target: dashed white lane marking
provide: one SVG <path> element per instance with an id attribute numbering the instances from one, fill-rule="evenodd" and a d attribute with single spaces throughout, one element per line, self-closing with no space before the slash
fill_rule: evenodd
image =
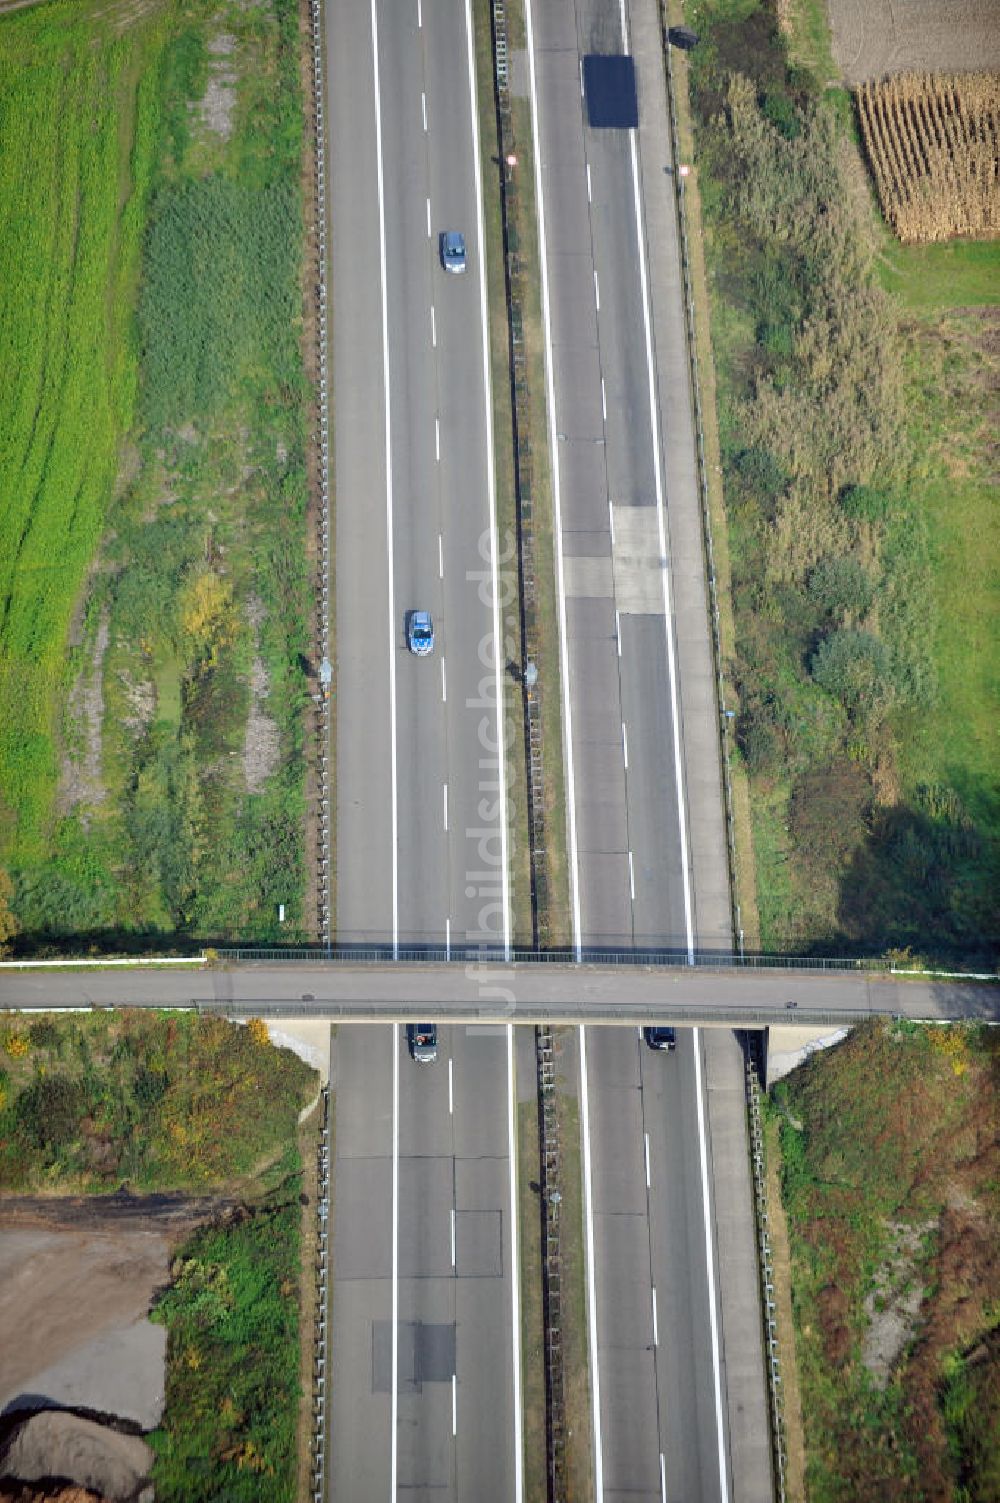
<path id="1" fill-rule="evenodd" d="M 666 1479 L 665 1460 L 663 1453 L 660 1453 L 659 1459 L 660 1469 L 661 1503 L 667 1503 Z"/>
<path id="2" fill-rule="evenodd" d="M 431 203 L 429 196 L 426 200 L 426 213 L 427 235 L 430 239 L 432 232 Z"/>
<path id="3" fill-rule="evenodd" d="M 592 202 L 592 192 L 591 169 L 590 163 L 588 161 L 586 168 L 588 204 Z"/>
<path id="4" fill-rule="evenodd" d="M 438 542 L 439 566 L 439 578 L 443 580 L 444 576 L 443 543 L 443 536 L 439 533 Z"/>
<path id="5" fill-rule="evenodd" d="M 446 662 L 444 656 L 441 660 L 441 682 L 442 702 L 447 703 Z"/>
<path id="6" fill-rule="evenodd" d="M 451 1258 L 451 1266 L 455 1269 L 456 1263 L 456 1215 L 455 1210 L 453 1207 L 450 1212 L 450 1236 Z"/>
<path id="7" fill-rule="evenodd" d="M 448 1086 L 449 1114 L 453 1115 L 454 1109 L 453 1074 L 453 1061 L 449 1057 L 448 1066 Z M 450 932 L 450 920 L 448 920 L 448 928 Z"/>
<path id="8" fill-rule="evenodd" d="M 610 539 L 613 548 L 615 544 L 615 531 L 614 522 L 613 503 L 610 496 L 608 501 L 609 519 Z"/>
<path id="9" fill-rule="evenodd" d="M 595 304 L 598 312 L 600 309 L 600 304 L 599 281 L 597 271 L 595 267 L 594 274 Z"/>
<path id="10" fill-rule="evenodd" d="M 628 746 L 627 729 L 623 721 L 622 726 L 623 758 L 625 771 L 629 766 L 628 755 Z"/>
<path id="11" fill-rule="evenodd" d="M 417 0 L 417 21 L 418 27 L 422 27 L 422 5 L 421 0 Z"/>
<path id="12" fill-rule="evenodd" d="M 435 447 L 436 461 L 440 463 L 440 419 L 435 417 Z"/>
<path id="13" fill-rule="evenodd" d="M 619 659 L 622 655 L 621 626 L 620 612 L 616 609 L 615 615 L 616 617 L 616 632 L 617 648 Z"/>
<path id="14" fill-rule="evenodd" d="M 452 1382 L 452 1433 L 453 1437 L 457 1435 L 457 1375 L 453 1373 Z"/>
<path id="15" fill-rule="evenodd" d="M 423 129 L 426 134 L 428 129 L 427 114 L 426 93 L 422 92 L 421 96 L 422 118 Z"/>
<path id="16" fill-rule="evenodd" d="M 648 1191 L 651 1185 L 650 1156 L 650 1146 L 649 1133 L 644 1133 L 644 1153 L 645 1175 L 645 1183 Z"/>
<path id="17" fill-rule="evenodd" d="M 606 392 L 605 381 L 602 376 L 601 380 L 602 414 L 604 422 L 607 423 L 607 413 Z"/>
<path id="18" fill-rule="evenodd" d="M 584 82 L 583 61 L 581 57 L 579 64 L 580 90 L 581 98 L 584 98 L 585 91 L 584 90 Z"/>
<path id="19" fill-rule="evenodd" d="M 629 876 L 630 891 L 631 899 L 634 904 L 635 896 L 634 869 L 633 854 L 630 848 L 628 854 Z"/>
<path id="20" fill-rule="evenodd" d="M 655 1285 L 652 1289 L 652 1320 L 653 1342 L 654 1347 L 658 1346 L 658 1324 L 657 1301 L 657 1295 Z"/>
<path id="21" fill-rule="evenodd" d="M 432 347 L 437 348 L 436 316 L 435 307 L 432 303 L 430 310 L 432 341 Z"/>
<path id="22" fill-rule="evenodd" d="M 449 961 L 451 957 L 451 942 L 450 921 L 450 917 L 446 919 L 446 957 Z"/>
<path id="23" fill-rule="evenodd" d="M 448 786 L 446 782 L 443 786 L 443 827 L 446 832 L 448 829 Z"/>

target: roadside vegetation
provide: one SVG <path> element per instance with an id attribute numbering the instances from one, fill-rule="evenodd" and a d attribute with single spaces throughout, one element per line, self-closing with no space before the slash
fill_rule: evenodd
<path id="1" fill-rule="evenodd" d="M 22 1014 L 0 1018 L 0 1192 L 21 1195 L 103 1195 L 127 1187 L 131 1195 L 192 1192 L 188 1216 L 206 1221 L 178 1250 L 171 1264 L 169 1285 L 157 1299 L 150 1317 L 167 1328 L 166 1406 L 160 1426 L 147 1437 L 156 1454 L 152 1481 L 160 1500 L 290 1500 L 295 1497 L 300 1371 L 299 1349 L 301 1165 L 296 1136 L 298 1115 L 316 1091 L 316 1073 L 289 1050 L 274 1048 L 260 1019 L 242 1027 L 221 1019 L 126 1008 L 70 1018 Z"/>
<path id="2" fill-rule="evenodd" d="M 14 882 L 10 906 L 24 950 L 85 942 L 102 947 L 278 934 L 278 904 L 286 904 L 286 934 L 300 932 L 303 897 L 303 769 L 301 711 L 306 698 L 305 387 L 299 344 L 301 247 L 299 38 L 296 0 L 269 0 L 250 8 L 228 0 L 127 6 L 56 2 L 0 19 L 0 95 L 7 147 L 0 165 L 0 199 L 7 209 L 0 244 L 0 303 L 14 394 L 0 416 L 0 487 L 11 500 L 0 516 L 0 790 L 0 862 Z"/>
<path id="3" fill-rule="evenodd" d="M 780 1124 L 782 1193 L 791 1243 L 792 1296 L 805 1442 L 805 1483 L 809 1503 L 891 1503 L 895 1499 L 985 1503 L 1000 1495 L 1000 1210 L 997 1194 L 998 1042 L 993 1029 L 976 1026 L 926 1026 L 878 1021 L 856 1028 L 844 1042 L 815 1055 L 772 1089 L 769 1115 Z"/>
<path id="4" fill-rule="evenodd" d="M 726 666 L 737 691 L 737 747 L 750 781 L 760 946 L 774 951 L 884 953 L 983 967 L 995 958 L 996 924 L 991 898 L 1000 877 L 1000 802 L 990 766 L 996 686 L 997 526 L 989 504 L 993 452 L 989 420 L 991 350 L 995 357 L 996 319 L 989 309 L 927 300 L 906 257 L 926 250 L 893 243 L 878 214 L 858 145 L 853 100 L 843 89 L 826 87 L 829 49 L 817 39 L 815 6 L 795 6 L 791 53 L 773 8 L 751 0 L 691 0 L 686 17 L 702 39 L 685 68 L 694 112 L 697 183 L 703 214 L 735 627 L 733 661 Z M 997 304 L 1000 245 L 933 246 L 976 298 Z"/>

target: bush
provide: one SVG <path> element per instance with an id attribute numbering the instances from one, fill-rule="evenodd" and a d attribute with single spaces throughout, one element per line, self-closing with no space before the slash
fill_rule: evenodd
<path id="1" fill-rule="evenodd" d="M 814 679 L 825 691 L 841 701 L 849 713 L 857 719 L 874 720 L 886 710 L 893 696 L 888 673 L 888 659 L 884 644 L 869 632 L 850 629 L 836 631 L 822 642 L 812 658 L 810 670 Z"/>
<path id="2" fill-rule="evenodd" d="M 808 579 L 808 592 L 811 600 L 825 616 L 843 618 L 848 615 L 857 619 L 865 615 L 872 605 L 874 590 L 872 580 L 860 562 L 852 556 L 841 556 L 824 560 L 814 568 Z"/>
<path id="3" fill-rule="evenodd" d="M 80 1124 L 86 1105 L 85 1093 L 81 1082 L 64 1074 L 51 1074 L 36 1079 L 31 1086 L 21 1092 L 15 1105 L 18 1122 L 31 1141 L 40 1149 L 56 1150 L 74 1140 L 79 1134 Z"/>

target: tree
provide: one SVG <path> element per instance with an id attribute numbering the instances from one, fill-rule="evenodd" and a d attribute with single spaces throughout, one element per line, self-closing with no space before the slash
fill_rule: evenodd
<path id="1" fill-rule="evenodd" d="M 0 867 L 0 958 L 8 954 L 10 949 L 9 941 L 16 935 L 19 929 L 18 921 L 8 906 L 13 895 L 13 884 L 8 872 Z"/>

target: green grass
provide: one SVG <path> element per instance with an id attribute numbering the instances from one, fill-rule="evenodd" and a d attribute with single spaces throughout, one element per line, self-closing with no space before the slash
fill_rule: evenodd
<path id="1" fill-rule="evenodd" d="M 292 1503 L 296 1496 L 296 1435 L 299 1393 L 299 1314 L 298 1309 L 301 1171 L 296 1148 L 286 1149 L 280 1185 L 233 1226 L 208 1228 L 197 1233 L 179 1253 L 174 1281 L 154 1309 L 153 1317 L 168 1328 L 168 1354 L 164 1418 L 148 1438 L 155 1455 L 152 1477 L 157 1497 L 167 1503 L 187 1503 L 191 1498 L 230 1503 Z"/>
<path id="2" fill-rule="evenodd" d="M 526 1503 L 547 1503 L 546 1423 L 546 1404 L 543 1297 L 541 1259 L 541 1206 L 537 1187 L 540 1181 L 539 1126 L 537 1099 L 518 1103 L 518 1218 L 520 1259 L 522 1383 L 524 1478 Z"/>
<path id="3" fill-rule="evenodd" d="M 20 179 L 45 172 L 79 214 L 59 213 L 58 225 L 79 225 L 75 241 L 39 247 L 24 305 L 43 302 L 48 320 L 32 318 L 36 362 L 47 377 L 68 363 L 62 348 L 86 347 L 86 414 L 54 378 L 37 393 L 39 431 L 63 429 L 87 482 L 74 503 L 71 476 L 41 488 L 33 527 L 46 538 L 47 571 L 32 567 L 27 546 L 13 562 L 15 590 L 0 621 L 0 698 L 14 708 L 0 732 L 0 862 L 10 867 L 23 950 L 79 944 L 125 950 L 164 937 L 278 936 L 278 904 L 286 905 L 286 934 L 299 934 L 303 908 L 303 724 L 307 653 L 305 390 L 300 354 L 302 213 L 299 180 L 302 131 L 297 8 L 293 0 L 266 0 L 251 13 L 227 0 L 198 0 L 106 37 L 98 0 L 89 0 L 78 23 L 63 23 L 59 5 L 0 22 L 0 59 L 19 89 L 69 101 L 48 113 L 11 162 Z M 233 38 L 234 130 L 227 139 L 205 123 L 200 104 L 213 67 L 208 43 L 222 30 Z M 264 664 L 276 756 L 251 791 L 243 775 L 254 659 Z M 96 728 L 71 708 L 76 675 L 92 673 L 97 628 L 104 621 L 109 643 L 96 668 L 105 710 Z M 57 780 L 82 764 L 96 734 L 100 783 L 71 808 L 55 799 Z M 67 653 L 67 628 L 75 610 L 80 642 Z M 18 472 L 0 446 L 0 480 Z M 72 528 L 59 521 L 66 505 L 77 506 Z M 107 189 L 88 198 L 92 178 Z M 101 141 L 100 171 L 89 165 Z M 89 301 L 65 289 L 85 286 Z"/>
<path id="4" fill-rule="evenodd" d="M 119 35 L 74 4 L 57 3 L 0 20 L 0 273 L 0 361 L 9 381 L 0 413 L 0 601 L 0 782 L 3 794 L 0 840 L 15 855 L 39 853 L 57 774 L 52 722 L 63 679 L 65 642 L 71 616 L 104 525 L 117 467 L 119 445 L 133 418 L 138 364 L 128 316 L 154 162 L 156 103 L 151 83 L 165 42 L 165 26 L 156 12 Z"/>
<path id="5" fill-rule="evenodd" d="M 1000 241 L 983 242 L 959 241 L 921 246 L 904 245 L 887 235 L 879 260 L 879 275 L 883 286 L 905 310 L 934 314 L 961 307 L 997 306 L 1000 302 Z"/>
<path id="6" fill-rule="evenodd" d="M 96 1193 L 116 1190 L 124 1180 L 136 1190 L 207 1189 L 250 1171 L 294 1135 L 298 1112 L 312 1094 L 316 1074 L 290 1051 L 276 1049 L 253 1029 L 202 1016 L 127 1009 L 70 1018 L 21 1015 L 3 1023 L 0 1033 L 0 1061 L 5 1081 L 0 1109 L 0 1187 L 7 1191 L 74 1190 Z"/>

